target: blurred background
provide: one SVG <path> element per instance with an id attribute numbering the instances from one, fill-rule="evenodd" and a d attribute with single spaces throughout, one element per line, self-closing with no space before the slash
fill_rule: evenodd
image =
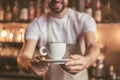
<path id="1" fill-rule="evenodd" d="M 43 79 L 39 76 L 36 76 L 32 74 L 27 74 L 22 72 L 18 67 L 16 60 L 17 56 L 18 56 L 24 41 L 24 33 L 26 28 L 29 23 L 37 17 L 39 17 L 47 12 L 47 5 L 45 2 L 45 0 L 0 0 L 0 80 L 37 80 L 37 79 L 41 80 Z M 120 80 L 120 32 L 120 13 L 119 6 L 120 0 L 69 0 L 69 7 L 80 12 L 82 12 L 86 13 L 90 15 L 95 19 L 97 26 L 97 31 L 96 35 L 98 43 L 100 50 L 100 54 L 97 61 L 91 66 L 88 68 L 89 72 L 90 80 L 100 80 L 98 79 L 107 80 Z M 36 48 L 36 49 L 34 54 L 37 55 L 39 54 L 37 45 Z"/>

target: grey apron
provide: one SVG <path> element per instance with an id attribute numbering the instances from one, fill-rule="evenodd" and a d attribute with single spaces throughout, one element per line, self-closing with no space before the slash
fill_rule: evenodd
<path id="1" fill-rule="evenodd" d="M 87 69 L 85 69 L 76 74 L 74 74 L 74 75 L 69 73 L 62 68 L 59 64 L 51 64 L 51 65 L 47 73 L 45 73 L 47 74 L 43 76 L 43 80 L 88 80 L 88 74 Z M 86 49 L 85 46 L 84 37 L 81 36 L 80 40 L 79 38 L 79 43 L 78 44 L 80 45 L 72 44 L 67 44 L 67 48 L 66 53 L 64 56 L 64 58 L 68 58 L 70 54 L 68 53 L 76 53 L 81 55 L 85 55 L 84 54 L 86 50 L 84 49 Z M 72 20 L 71 17 L 72 16 L 75 16 L 77 17 L 77 14 L 76 14 L 71 15 L 71 13 L 69 11 L 69 13 L 71 16 L 70 17 L 70 21 L 71 20 L 73 21 L 71 21 L 74 26 L 77 26 L 74 24 L 75 20 Z M 47 30 L 48 34 L 47 37 L 47 41 L 50 41 L 48 40 L 49 34 L 49 26 Z M 73 28 L 75 33 L 77 34 L 76 31 L 76 30 L 77 29 Z M 38 24 L 39 26 L 39 23 Z"/>
<path id="2" fill-rule="evenodd" d="M 44 76 L 43 80 L 88 80 L 88 74 L 87 69 L 85 69 L 76 74 L 71 74 L 64 70 L 60 65 L 56 64 L 51 64 L 50 69 L 49 67 L 48 73 Z M 68 54 L 72 52 L 72 53 L 76 53 L 79 54 L 76 52 L 80 52 L 80 48 L 77 48 L 79 47 L 73 44 L 69 45 L 67 45 L 67 48 L 66 53 L 64 57 L 65 58 L 66 58 L 70 55 Z"/>

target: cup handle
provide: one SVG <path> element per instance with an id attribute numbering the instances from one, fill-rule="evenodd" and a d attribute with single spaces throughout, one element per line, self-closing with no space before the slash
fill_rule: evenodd
<path id="1" fill-rule="evenodd" d="M 39 51 L 42 56 L 46 56 L 47 55 L 47 51 L 46 47 L 41 47 L 39 50 Z"/>

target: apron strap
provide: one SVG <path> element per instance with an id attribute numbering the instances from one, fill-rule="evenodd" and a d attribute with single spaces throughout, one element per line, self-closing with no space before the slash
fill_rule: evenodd
<path id="1" fill-rule="evenodd" d="M 78 25 L 76 25 L 79 24 L 80 24 L 78 21 L 78 15 L 76 11 L 75 14 L 71 16 L 69 16 L 73 13 L 70 14 L 70 11 L 68 15 L 71 21 L 70 21 L 73 25 L 73 29 L 76 35 L 77 35 L 77 31 L 75 27 L 76 26 L 80 26 Z M 86 49 L 85 40 L 83 35 L 80 35 L 78 41 L 80 42 L 78 42 L 80 49 L 82 55 L 85 55 Z M 78 22 L 74 22 L 76 21 L 76 19 L 75 21 L 73 17 L 74 15 L 77 20 L 77 21 Z M 74 25 L 76 24 L 74 23 L 76 23 L 78 24 Z"/>

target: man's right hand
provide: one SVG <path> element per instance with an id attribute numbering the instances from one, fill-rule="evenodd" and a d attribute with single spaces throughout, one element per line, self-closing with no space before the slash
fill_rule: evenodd
<path id="1" fill-rule="evenodd" d="M 31 68 L 34 74 L 39 75 L 39 76 L 43 75 L 47 72 L 50 65 L 50 63 L 41 61 L 41 60 L 45 60 L 46 58 L 42 56 L 43 57 L 39 56 L 37 57 L 35 57 L 31 62 Z"/>

